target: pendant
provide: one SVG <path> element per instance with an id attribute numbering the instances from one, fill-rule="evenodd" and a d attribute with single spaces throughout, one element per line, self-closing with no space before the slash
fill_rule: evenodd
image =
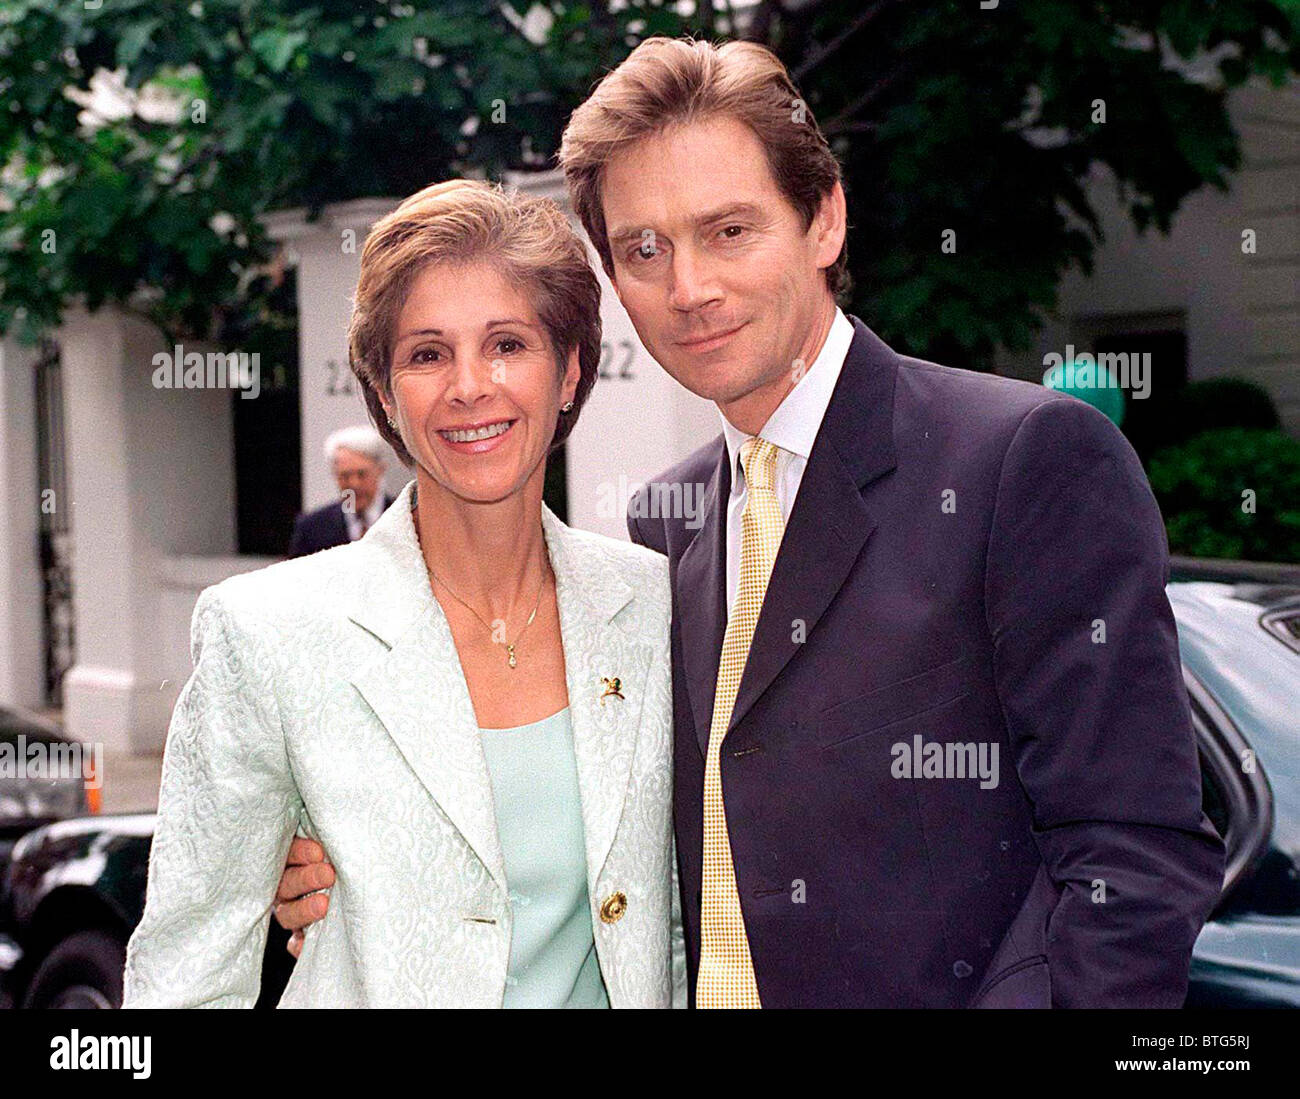
<path id="1" fill-rule="evenodd" d="M 507 644 L 508 660 L 508 665 L 512 668 L 516 667 L 517 663 L 514 644 Z"/>

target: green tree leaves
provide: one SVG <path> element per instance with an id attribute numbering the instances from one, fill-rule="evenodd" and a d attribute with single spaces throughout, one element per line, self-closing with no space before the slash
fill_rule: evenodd
<path id="1" fill-rule="evenodd" d="M 170 3 L 106 0 L 98 9 L 52 0 L 11 0 L 0 13 L 0 211 L 0 328 L 21 325 L 31 335 L 54 323 L 70 299 L 126 302 L 175 335 L 213 336 L 217 322 L 239 308 L 246 288 L 272 251 L 258 220 L 268 210 L 322 204 L 370 195 L 402 195 L 452 174 L 535 167 L 553 157 L 565 121 L 598 74 L 632 48 L 631 23 L 652 17 L 669 34 L 701 28 L 657 0 L 594 19 L 588 5 L 553 3 L 550 31 L 535 42 L 494 3 L 483 0 L 358 4 L 353 0 L 214 0 Z M 124 90 L 103 118 L 85 105 L 107 102 L 90 89 L 112 72 Z M 55 251 L 40 250 L 45 230 L 54 230 Z M 217 233 L 213 220 L 234 226 Z"/>
<path id="2" fill-rule="evenodd" d="M 785 4 L 763 0 L 755 17 L 800 81 L 805 97 L 844 161 L 848 183 L 853 307 L 907 352 L 971 367 L 989 367 L 996 346 L 1027 347 L 1041 313 L 1054 307 L 1059 278 L 1070 265 L 1087 270 L 1101 232 L 1080 183 L 1097 163 L 1107 166 L 1137 227 L 1167 230 L 1183 199 L 1205 184 L 1224 188 L 1239 162 L 1238 141 L 1225 108 L 1228 91 L 1253 75 L 1278 81 L 1300 69 L 1300 5 L 1294 0 L 1009 0 L 986 12 L 973 0 L 907 3 L 896 0 L 832 0 L 784 11 Z M 941 232 L 956 230 L 957 252 L 940 252 Z M 1104 122 L 1094 121 L 1097 100 L 1104 102 Z"/>
<path id="3" fill-rule="evenodd" d="M 98 9 L 58 0 L 8 0 L 0 16 L 0 327 L 47 328 L 74 297 L 131 303 L 172 333 L 211 335 L 216 318 L 232 316 L 271 249 L 257 219 L 266 211 L 378 195 L 400 196 L 448 176 L 548 165 L 569 113 L 601 76 L 649 33 L 715 35 L 727 29 L 728 3 L 699 3 L 689 17 L 671 0 L 517 3 L 509 10 L 491 0 L 190 0 L 106 0 Z M 750 33 L 779 51 L 846 166 L 854 309 L 907 352 L 987 367 L 997 346 L 1025 347 L 1068 266 L 1087 268 L 1100 231 L 1081 184 L 1094 164 L 1107 165 L 1136 224 L 1164 230 L 1185 197 L 1203 185 L 1225 186 L 1240 154 L 1225 107 L 1227 91 L 1253 76 L 1280 80 L 1300 69 L 1298 0 L 1008 0 L 986 12 L 973 0 L 816 0 L 754 4 Z M 89 88 L 114 72 L 125 91 L 109 117 L 95 118 Z M 957 251 L 940 251 L 945 229 L 956 232 Z M 46 229 L 54 231 L 55 252 L 41 251 Z"/>

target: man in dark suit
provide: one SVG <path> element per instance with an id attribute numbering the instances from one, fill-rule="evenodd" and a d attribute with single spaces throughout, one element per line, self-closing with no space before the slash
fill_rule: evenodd
<path id="1" fill-rule="evenodd" d="M 845 217 L 838 167 L 814 121 L 788 111 L 801 100 L 778 62 L 758 46 L 650 41 L 607 77 L 571 120 L 560 156 L 580 215 L 647 350 L 682 384 L 719 405 L 724 433 L 643 488 L 628 507 L 631 537 L 669 556 L 674 589 L 675 823 L 693 1003 L 721 1006 L 1177 1006 L 1184 1000 L 1192 945 L 1222 886 L 1223 844 L 1202 811 L 1198 762 L 1166 584 L 1167 553 L 1162 521 L 1137 457 L 1110 421 L 1084 403 L 1037 386 L 902 357 L 834 304 L 843 273 Z M 703 486 L 702 517 L 675 513 L 663 503 L 692 498 L 681 486 Z"/>
<path id="2" fill-rule="evenodd" d="M 361 537 L 392 502 L 392 498 L 381 492 L 382 477 L 387 465 L 383 457 L 387 447 L 379 434 L 366 424 L 334 431 L 326 440 L 324 451 L 340 491 L 340 500 L 302 514 L 296 518 L 288 556 L 297 557 L 354 541 Z"/>
<path id="3" fill-rule="evenodd" d="M 721 768 L 735 873 L 763 1005 L 959 1006 L 966 1005 L 1177 1006 L 1185 995 L 1189 951 L 1222 883 L 1222 845 L 1200 809 L 1200 783 L 1172 616 L 1163 591 L 1167 570 L 1161 521 L 1137 459 L 1101 414 L 1070 397 L 898 356 L 853 317 L 854 335 L 781 542 L 725 739 Z M 705 486 L 702 527 L 651 516 L 650 485 L 632 502 L 629 528 L 634 539 L 667 554 L 673 567 L 677 834 L 692 979 L 699 962 L 703 767 L 724 629 L 725 511 L 733 486 L 722 436 L 655 480 Z M 990 788 L 967 750 L 965 776 L 926 770 L 922 744 L 987 746 L 1006 766 Z"/>

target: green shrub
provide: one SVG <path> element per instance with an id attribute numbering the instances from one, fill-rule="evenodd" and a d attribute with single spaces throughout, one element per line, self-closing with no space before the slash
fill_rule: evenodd
<path id="1" fill-rule="evenodd" d="M 1207 431 L 1183 444 L 1161 450 L 1149 461 L 1149 478 L 1165 519 L 1171 553 L 1195 556 L 1300 563 L 1300 443 L 1278 430 L 1233 427 Z M 1247 489 L 1254 493 L 1253 511 L 1249 510 Z"/>
<path id="2" fill-rule="evenodd" d="M 1220 377 L 1191 382 L 1177 392 L 1177 404 L 1192 437 L 1205 431 L 1231 426 L 1271 429 L 1280 428 L 1279 416 L 1269 392 L 1257 383 L 1235 377 Z"/>
<path id="3" fill-rule="evenodd" d="M 1173 390 L 1163 390 L 1155 386 L 1150 397 L 1143 400 L 1128 399 L 1124 431 L 1146 465 L 1157 452 L 1169 447 L 1180 446 L 1203 432 L 1230 427 L 1275 429 L 1280 427 L 1279 415 L 1268 391 L 1254 382 L 1234 377 L 1219 377 L 1192 382 Z"/>

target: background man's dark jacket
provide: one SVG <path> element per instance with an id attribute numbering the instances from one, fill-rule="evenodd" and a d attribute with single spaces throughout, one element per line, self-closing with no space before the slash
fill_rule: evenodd
<path id="1" fill-rule="evenodd" d="M 332 547 L 346 544 L 350 541 L 341 501 L 337 501 L 300 515 L 296 518 L 288 554 L 290 558 L 302 556 Z M 392 497 L 385 495 L 383 506 L 385 510 L 392 504 Z"/>
<path id="2" fill-rule="evenodd" d="M 1178 1006 L 1185 997 L 1192 944 L 1220 894 L 1224 845 L 1202 811 L 1198 760 L 1166 585 L 1167 547 L 1162 521 L 1138 459 L 1111 421 L 1081 401 L 1036 386 L 900 357 L 855 318 L 855 336 L 807 465 L 768 588 L 721 757 L 721 775 L 736 874 L 760 995 L 765 1006 Z M 704 757 L 724 628 L 725 516 L 731 476 L 721 435 L 641 490 L 628 507 L 632 538 L 669 555 L 674 589 L 675 823 L 692 998 L 699 957 Z M 987 790 L 976 777 L 892 777 L 896 759 L 928 743 L 998 746 L 999 782 Z M 676 482 L 704 485 L 702 525 L 658 507 Z"/>

